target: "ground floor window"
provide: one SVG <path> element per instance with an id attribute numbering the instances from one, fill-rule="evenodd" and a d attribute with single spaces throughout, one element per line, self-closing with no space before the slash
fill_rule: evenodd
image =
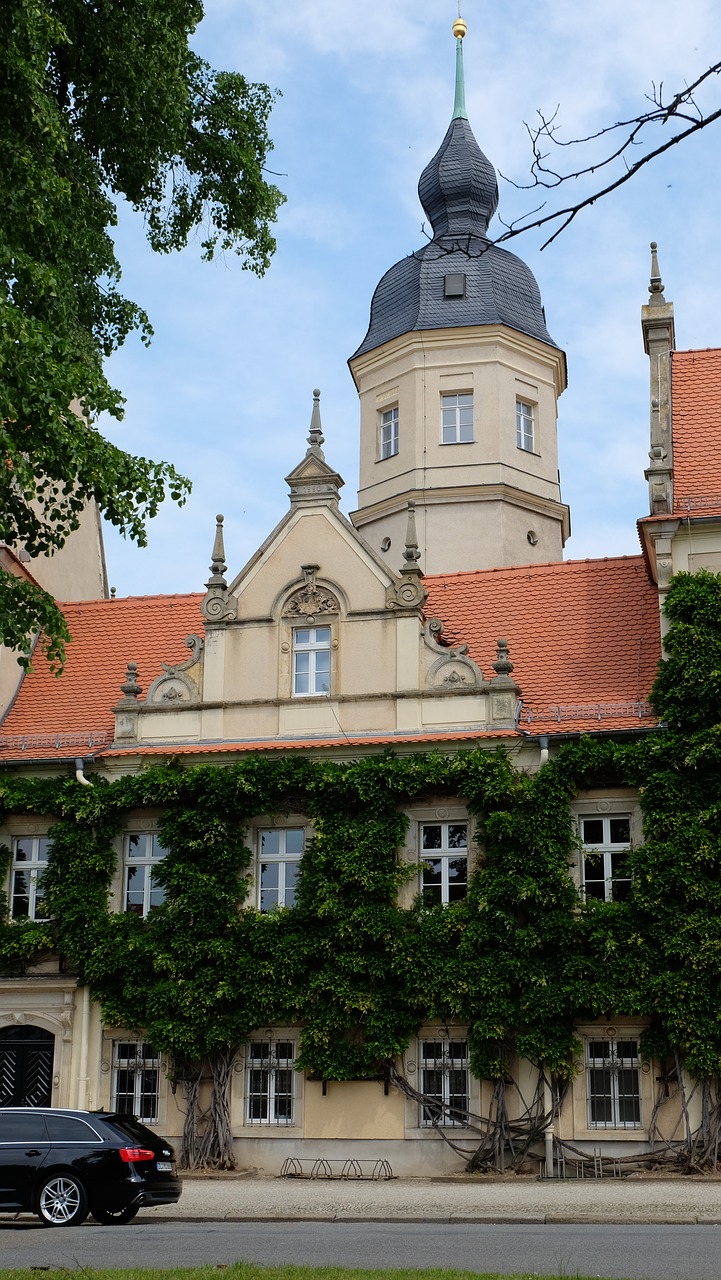
<path id="1" fill-rule="evenodd" d="M 589 1128 L 636 1128 L 641 1127 L 640 1063 L 637 1039 L 610 1039 L 606 1040 L 589 1040 L 586 1044 L 586 1065 L 588 1122 Z"/>
<path id="2" fill-rule="evenodd" d="M 293 1123 L 295 1067 L 294 1043 L 289 1040 L 255 1040 L 248 1043 L 246 1058 L 246 1120 L 248 1124 L 266 1124 L 289 1125 Z"/>
<path id="3" fill-rule="evenodd" d="M 145 1123 L 153 1124 L 158 1123 L 160 1074 L 160 1059 L 150 1043 L 137 1041 L 116 1041 L 113 1045 L 113 1074 L 112 1109 L 118 1113 L 132 1115 Z"/>
<path id="4" fill-rule="evenodd" d="M 467 1125 L 469 1106 L 469 1063 L 467 1042 L 463 1040 L 439 1039 L 440 1040 L 420 1040 L 420 1086 L 423 1097 L 420 1120 L 422 1126 L 438 1124 L 445 1128 Z"/>

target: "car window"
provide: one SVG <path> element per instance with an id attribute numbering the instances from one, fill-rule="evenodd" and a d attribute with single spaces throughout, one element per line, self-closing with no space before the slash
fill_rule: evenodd
<path id="1" fill-rule="evenodd" d="M 140 1142 L 146 1146 L 158 1142 L 158 1137 L 154 1132 L 130 1116 L 118 1115 L 112 1115 L 108 1120 L 114 1131 L 132 1139 L 135 1143 Z"/>
<path id="2" fill-rule="evenodd" d="M 46 1116 L 47 1129 L 50 1139 L 54 1141 L 64 1141 L 74 1143 L 97 1143 L 103 1141 L 94 1129 L 81 1119 L 60 1114 Z"/>
<path id="3" fill-rule="evenodd" d="M 47 1141 L 44 1118 L 42 1114 L 37 1112 L 21 1113 L 4 1113 L 0 1109 L 0 1142 L 43 1142 Z"/>

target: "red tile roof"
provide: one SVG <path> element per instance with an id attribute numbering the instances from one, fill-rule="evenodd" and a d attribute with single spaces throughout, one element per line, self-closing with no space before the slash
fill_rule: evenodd
<path id="1" fill-rule="evenodd" d="M 453 643 L 465 642 L 486 678 L 493 677 L 497 638 L 506 638 L 514 667 L 513 676 L 523 692 L 522 726 L 537 732 L 626 728 L 654 723 L 646 702 L 661 654 L 657 596 L 640 556 L 595 560 L 573 561 L 426 577 L 424 583 L 429 592 L 426 615 L 440 617 L 445 623 L 444 640 Z"/>
<path id="2" fill-rule="evenodd" d="M 288 738 L 263 739 L 229 742 L 203 743 L 199 745 L 189 744 L 124 748 L 105 751 L 101 753 L 103 759 L 132 755 L 176 755 L 187 754 L 200 755 L 225 753 L 230 754 L 269 750 L 298 750 L 315 751 L 326 749 L 369 747 L 383 747 L 405 745 L 431 745 L 435 743 L 462 742 L 468 745 L 475 741 L 517 736 L 515 729 L 494 730 L 445 730 L 434 732 L 373 735 L 344 734 L 329 738 L 292 739 Z"/>
<path id="3" fill-rule="evenodd" d="M 721 514 L 721 348 L 675 352 L 672 356 L 672 423 L 674 486 L 674 511 L 700 516 Z"/>
<path id="4" fill-rule="evenodd" d="M 508 639 L 516 679 L 523 692 L 522 726 L 536 732 L 627 728 L 653 723 L 646 700 L 660 655 L 657 598 L 640 556 L 617 559 L 567 562 L 428 577 L 428 616 L 439 616 L 445 623 L 444 639 L 452 643 L 465 642 L 487 678 L 492 677 L 498 637 Z M 114 728 L 113 706 L 118 702 L 128 660 L 136 662 L 143 691 L 162 670 L 161 662 L 180 663 L 189 657 L 183 638 L 194 632 L 202 634 L 201 594 L 78 602 L 63 606 L 73 638 L 62 678 L 54 677 L 40 654 L 0 727 L 0 760 L 53 759 L 109 753 Z M 448 729 L 436 733 L 360 735 L 310 738 L 154 746 L 112 751 L 118 754 L 218 753 L 257 750 L 348 748 L 482 739 L 488 732 Z"/>
<path id="5" fill-rule="evenodd" d="M 200 609 L 201 594 L 139 597 L 66 603 L 62 605 L 72 638 L 63 675 L 55 677 L 42 653 L 34 656 L 32 673 L 24 677 L 17 696 L 0 727 L 0 758 L 52 758 L 82 755 L 110 743 L 114 735 L 114 718 L 111 708 L 119 701 L 128 661 L 137 663 L 139 680 L 144 691 L 162 670 L 161 662 L 182 663 L 190 657 L 183 638 L 192 633 L 203 634 L 203 619 Z"/>

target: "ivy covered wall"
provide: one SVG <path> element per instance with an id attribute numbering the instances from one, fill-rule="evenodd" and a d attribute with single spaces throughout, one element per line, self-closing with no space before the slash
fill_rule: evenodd
<path id="1" fill-rule="evenodd" d="M 576 1023 L 604 1015 L 649 1017 L 644 1052 L 662 1059 L 674 1054 L 700 1080 L 721 1076 L 721 606 L 721 577 L 679 575 L 669 596 L 668 654 L 652 696 L 666 727 L 623 742 L 600 736 L 567 743 L 534 776 L 519 772 L 503 749 L 408 756 L 384 755 L 346 762 L 258 754 L 227 767 L 170 765 L 84 787 L 72 779 L 0 778 L 2 814 L 50 816 L 52 844 L 45 884 L 51 923 L 4 919 L 0 927 L 0 966 L 14 974 L 44 948 L 58 949 L 100 1004 L 105 1024 L 142 1029 L 183 1075 L 208 1056 L 232 1054 L 256 1028 L 297 1021 L 302 1025 L 298 1067 L 334 1081 L 373 1075 L 401 1053 L 422 1023 L 436 1018 L 467 1025 L 472 1067 L 478 1076 L 497 1079 L 513 1051 L 564 1079 L 573 1073 Z M 633 891 L 625 903 L 581 902 L 570 872 L 577 842 L 569 804 L 579 791 L 596 787 L 637 787 L 644 815 L 645 843 L 631 852 Z M 459 797 L 478 820 L 480 848 L 466 900 L 447 906 L 399 907 L 400 886 L 416 873 L 401 857 L 409 811 L 429 796 Z M 247 826 L 254 816 L 304 812 L 315 833 L 302 862 L 295 907 L 261 915 L 248 900 Z M 160 830 L 168 854 L 156 871 L 168 897 L 146 920 L 107 908 L 116 859 L 113 842 L 130 811 L 161 810 Z M 9 850 L 4 849 L 0 883 L 6 883 Z"/>

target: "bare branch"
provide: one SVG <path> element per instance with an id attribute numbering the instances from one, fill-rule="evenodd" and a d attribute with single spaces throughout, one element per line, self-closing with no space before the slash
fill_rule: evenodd
<path id="1" fill-rule="evenodd" d="M 559 209 L 543 212 L 546 203 L 505 225 L 506 229 L 495 241 L 500 243 L 533 228 L 554 228 L 541 247 L 546 248 L 569 226 L 582 210 L 624 185 L 646 165 L 688 138 L 721 118 L 721 107 L 705 114 L 694 97 L 700 86 L 721 73 L 721 61 L 708 68 L 691 83 L 668 100 L 664 99 L 663 82 L 653 83 L 651 94 L 646 97 L 653 107 L 631 119 L 618 121 L 583 137 L 567 140 L 559 138 L 558 107 L 548 116 L 538 110 L 539 124 L 535 127 L 525 124 L 532 147 L 531 181 L 525 184 L 504 178 L 519 190 L 545 189 L 552 190 L 571 181 L 595 175 L 617 162 L 624 166 L 618 176 L 590 194 Z M 622 130 L 626 132 L 610 152 L 571 172 L 565 173 L 556 170 L 547 163 L 552 147 L 567 148 L 591 143 Z M 651 146 L 635 159 L 630 151 L 646 145 L 644 131 L 655 125 L 665 126 L 670 123 L 678 130 L 658 146 Z"/>

